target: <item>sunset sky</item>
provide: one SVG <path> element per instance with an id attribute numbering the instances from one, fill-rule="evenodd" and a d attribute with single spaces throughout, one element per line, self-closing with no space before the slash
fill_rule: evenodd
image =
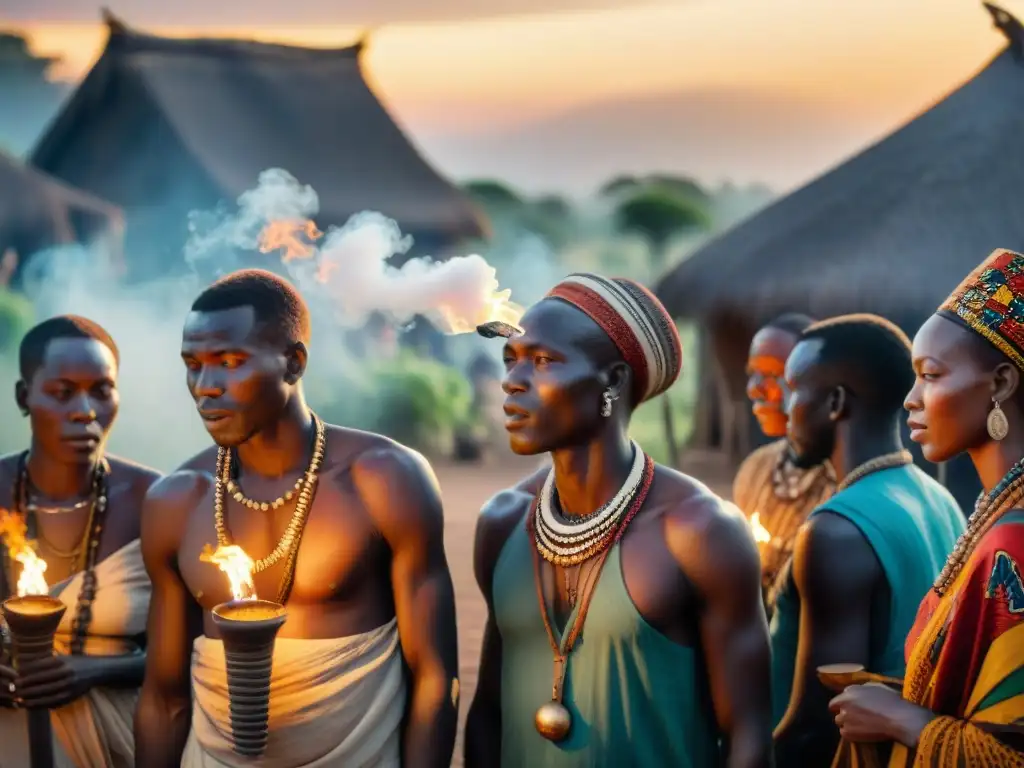
<path id="1" fill-rule="evenodd" d="M 461 140 L 513 133 L 595 104 L 613 116 L 634 100 L 680 99 L 690 92 L 750 95 L 759 105 L 752 121 L 798 121 L 793 130 L 820 131 L 825 148 L 811 158 L 793 158 L 791 173 L 776 163 L 749 173 L 782 187 L 793 185 L 897 125 L 975 73 L 1005 42 L 978 1 L 964 0 L 666 0 L 657 3 L 610 0 L 291 0 L 285 4 L 274 0 L 182 0 L 159 4 L 146 0 L 114 0 L 113 9 L 127 24 L 162 34 L 241 36 L 311 45 L 339 45 L 352 41 L 364 26 L 376 26 L 366 57 L 368 77 L 387 105 L 440 165 L 466 163 L 453 148 Z M 27 31 L 37 52 L 62 56 L 61 76 L 77 79 L 101 51 L 105 37 L 93 0 L 0 0 L 0 24 Z M 1002 0 L 1005 8 L 1024 17 L 1024 0 Z M 758 142 L 757 125 L 750 125 L 741 140 Z M 615 163 L 605 158 L 594 158 L 603 173 Z M 684 126 L 664 125 L 665 133 L 684 132 Z M 713 151 L 729 155 L 726 145 Z"/>

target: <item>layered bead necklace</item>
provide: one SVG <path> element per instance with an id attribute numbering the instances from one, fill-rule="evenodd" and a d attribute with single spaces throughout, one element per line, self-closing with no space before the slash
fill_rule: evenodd
<path id="1" fill-rule="evenodd" d="M 612 499 L 593 513 L 579 517 L 567 517 L 556 510 L 554 471 L 550 471 L 540 492 L 535 506 L 533 530 L 536 548 L 543 558 L 554 565 L 564 567 L 577 565 L 591 558 L 608 547 L 612 543 L 619 525 L 628 509 L 642 482 L 645 464 L 645 455 L 636 442 L 631 442 L 634 454 L 630 471 L 624 484 Z"/>
<path id="2" fill-rule="evenodd" d="M 988 493 L 979 495 L 965 531 L 961 535 L 932 588 L 938 596 L 944 597 L 958 576 L 981 539 L 1006 512 L 1017 507 L 1024 496 L 1024 458 L 1015 463 L 998 484 Z M 920 663 L 906 685 L 907 697 L 913 701 L 921 701 L 935 668 L 933 663 Z"/>
<path id="3" fill-rule="evenodd" d="M 938 595 L 943 595 L 956 578 L 982 538 L 1006 511 L 1015 507 L 1024 495 L 1024 459 L 1020 459 L 990 492 L 979 495 L 974 512 L 969 519 L 967 527 L 959 539 L 936 580 L 933 588 Z"/>
<path id="4" fill-rule="evenodd" d="M 612 545 L 621 539 L 628 526 L 644 504 L 653 482 L 654 463 L 633 441 L 634 459 L 627 479 L 615 497 L 596 511 L 584 517 L 569 519 L 555 511 L 554 469 L 550 471 L 543 487 L 534 502 L 532 513 L 526 516 L 526 532 L 533 535 L 535 544 L 533 555 L 534 577 L 539 608 L 554 662 L 551 700 L 540 706 L 535 714 L 535 726 L 540 735 L 553 742 L 562 741 L 572 728 L 572 715 L 562 701 L 568 658 L 582 632 L 587 612 L 604 563 Z M 591 558 L 596 559 L 577 606 L 571 589 L 570 600 L 574 605 L 575 615 L 561 640 L 557 638 L 547 610 L 541 568 L 541 558 L 563 568 L 577 565 Z"/>
<path id="5" fill-rule="evenodd" d="M 271 554 L 254 561 L 254 573 L 259 573 L 272 567 L 287 556 L 286 570 L 278 596 L 278 602 L 283 603 L 291 587 L 298 548 L 315 492 L 319 471 L 325 452 L 325 425 L 315 414 L 311 414 L 314 427 L 314 441 L 309 467 L 287 494 L 271 502 L 259 502 L 246 498 L 232 476 L 232 453 L 229 449 L 219 448 L 216 465 L 214 503 L 214 519 L 219 545 L 226 547 L 232 544 L 225 517 L 225 497 L 228 490 L 234 487 L 233 498 L 248 508 L 262 510 L 277 509 L 293 497 L 297 498 L 292 518 Z"/>
<path id="6" fill-rule="evenodd" d="M 25 520 L 28 538 L 42 541 L 55 557 L 73 561 L 72 574 L 83 573 L 83 579 L 72 620 L 70 651 L 71 655 L 80 655 L 84 653 L 88 629 L 92 616 L 92 607 L 98 588 L 95 570 L 97 563 L 100 539 L 108 505 L 110 466 L 105 458 L 99 461 L 93 471 L 90 497 L 67 508 L 40 507 L 31 502 L 29 490 L 31 486 L 27 463 L 29 452 L 25 450 L 19 458 L 16 479 L 13 490 L 13 510 Z M 80 541 L 73 549 L 65 551 L 55 547 L 40 534 L 35 514 L 45 509 L 48 514 L 56 514 L 78 510 L 88 503 L 89 509 L 88 518 Z M 8 573 L 8 581 L 13 584 L 13 574 Z M 5 558 L 10 560 L 5 548 Z"/>

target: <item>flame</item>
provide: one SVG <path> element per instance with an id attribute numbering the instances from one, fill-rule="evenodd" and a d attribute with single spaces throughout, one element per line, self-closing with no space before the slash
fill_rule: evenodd
<path id="1" fill-rule="evenodd" d="M 773 537 L 770 533 L 760 522 L 759 513 L 755 512 L 750 518 L 749 522 L 755 541 L 759 543 L 770 543 Z"/>
<path id="2" fill-rule="evenodd" d="M 483 309 L 474 317 L 469 317 L 445 303 L 435 308 L 445 327 L 441 329 L 450 334 L 459 334 L 475 332 L 477 326 L 496 321 L 518 327 L 525 310 L 519 305 L 510 300 L 511 293 L 509 289 L 499 290 L 495 289 L 484 305 Z"/>
<path id="3" fill-rule="evenodd" d="M 253 579 L 254 562 L 242 548 L 236 545 L 219 545 L 215 551 L 207 544 L 200 555 L 200 561 L 215 564 L 227 575 L 234 600 L 256 600 L 257 596 Z"/>
<path id="4" fill-rule="evenodd" d="M 35 553 L 36 543 L 26 539 L 27 526 L 23 518 L 4 509 L 0 509 L 0 534 L 10 556 L 22 565 L 16 588 L 18 598 L 28 595 L 47 595 L 49 590 L 44 574 L 47 568 L 46 562 Z"/>
<path id="5" fill-rule="evenodd" d="M 283 251 L 281 258 L 283 262 L 312 257 L 316 252 L 316 246 L 312 243 L 324 235 L 311 220 L 293 220 L 271 221 L 261 232 L 258 239 L 259 250 L 263 253 L 279 250 Z"/>

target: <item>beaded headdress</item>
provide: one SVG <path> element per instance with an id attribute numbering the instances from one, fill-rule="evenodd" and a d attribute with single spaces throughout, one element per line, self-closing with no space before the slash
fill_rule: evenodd
<path id="1" fill-rule="evenodd" d="M 974 270 L 962 282 L 939 308 L 939 314 L 955 320 L 981 335 L 1010 359 L 1016 365 L 1024 371 L 1024 255 L 1003 249 L 996 249 Z"/>

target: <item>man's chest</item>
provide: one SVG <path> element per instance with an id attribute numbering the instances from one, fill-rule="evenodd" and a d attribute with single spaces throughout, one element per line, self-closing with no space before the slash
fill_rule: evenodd
<path id="1" fill-rule="evenodd" d="M 260 598 L 277 599 L 284 583 L 289 582 L 289 599 L 312 603 L 323 603 L 342 598 L 347 592 L 356 590 L 370 574 L 376 574 L 387 552 L 358 500 L 348 494 L 332 489 L 320 489 L 306 515 L 296 515 L 294 504 L 267 511 L 254 510 L 231 501 L 225 501 L 221 526 L 217 525 L 212 496 L 195 509 L 179 548 L 178 559 L 179 572 L 192 593 L 206 610 L 231 597 L 228 578 L 217 566 L 202 557 L 203 552 L 223 544 L 232 544 L 241 548 L 255 564 L 253 579 L 257 594 Z"/>

